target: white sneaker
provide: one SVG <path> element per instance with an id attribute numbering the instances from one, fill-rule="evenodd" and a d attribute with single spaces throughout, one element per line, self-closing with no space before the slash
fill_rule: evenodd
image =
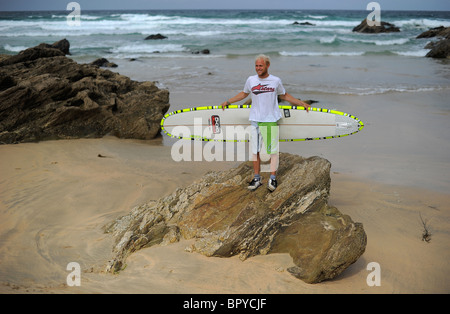
<path id="1" fill-rule="evenodd" d="M 261 180 L 259 179 L 254 178 L 250 183 L 248 187 L 249 190 L 255 190 L 260 186 L 262 185 Z"/>
<path id="2" fill-rule="evenodd" d="M 268 184 L 268 188 L 272 193 L 277 187 L 277 183 L 276 179 L 269 179 Z"/>

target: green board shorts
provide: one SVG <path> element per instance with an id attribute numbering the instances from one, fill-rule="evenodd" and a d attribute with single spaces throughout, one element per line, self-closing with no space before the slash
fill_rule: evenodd
<path id="1" fill-rule="evenodd" d="M 252 153 L 256 154 L 261 151 L 262 145 L 264 144 L 267 154 L 271 155 L 274 154 L 278 154 L 279 148 L 279 128 L 277 122 L 257 122 L 251 121 L 251 141 Z"/>

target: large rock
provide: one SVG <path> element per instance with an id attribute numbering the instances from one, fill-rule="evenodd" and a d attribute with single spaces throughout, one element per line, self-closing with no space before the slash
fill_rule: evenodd
<path id="1" fill-rule="evenodd" d="M 426 48 L 430 48 L 431 49 L 426 55 L 426 57 L 437 58 L 442 59 L 446 58 L 450 58 L 450 39 L 443 39 L 437 42 L 427 46 Z"/>
<path id="2" fill-rule="evenodd" d="M 159 34 L 160 33 L 156 34 L 153 34 L 146 37 L 145 40 L 161 40 L 166 39 L 169 37 Z"/>
<path id="3" fill-rule="evenodd" d="M 90 63 L 92 65 L 100 67 L 110 67 L 114 68 L 119 66 L 118 65 L 114 63 L 110 62 L 105 58 L 99 58 Z"/>
<path id="4" fill-rule="evenodd" d="M 280 186 L 272 193 L 264 186 L 252 192 L 246 188 L 252 176 L 252 162 L 246 162 L 234 169 L 224 172 L 210 172 L 201 180 L 185 188 L 180 188 L 168 196 L 134 208 L 131 213 L 116 220 L 105 226 L 105 231 L 112 234 L 116 241 L 113 250 L 115 257 L 109 264 L 108 271 L 117 272 L 125 267 L 126 259 L 130 254 L 140 249 L 158 244 L 169 244 L 182 238 L 195 240 L 194 244 L 188 249 L 208 256 L 229 257 L 237 255 L 243 260 L 256 255 L 274 252 L 285 252 L 291 255 L 296 266 L 290 269 L 295 276 L 309 283 L 314 283 L 333 278 L 343 271 L 363 254 L 366 244 L 366 236 L 362 224 L 353 222 L 349 216 L 341 214 L 337 209 L 327 205 L 330 186 L 330 164 L 327 160 L 317 157 L 308 158 L 287 154 L 281 154 L 277 178 Z"/>
<path id="5" fill-rule="evenodd" d="M 420 39 L 421 38 L 432 38 L 437 37 L 441 39 L 436 42 L 431 42 L 424 48 L 428 49 L 432 49 L 427 53 L 426 57 L 437 58 L 450 58 L 450 27 L 445 27 L 441 26 L 439 27 L 433 28 L 420 34 L 416 38 Z"/>
<path id="6" fill-rule="evenodd" d="M 390 23 L 381 21 L 380 26 L 369 26 L 367 22 L 367 19 L 364 19 L 359 25 L 354 28 L 353 27 L 353 32 L 368 33 L 385 33 L 396 32 L 400 32 L 400 29 L 394 25 Z"/>
<path id="7" fill-rule="evenodd" d="M 87 64 L 79 64 L 64 55 L 68 52 L 69 43 L 64 40 L 51 45 L 44 44 L 22 51 L 17 55 L 0 59 L 0 143 L 4 144 L 44 140 L 89 137 L 100 137 L 109 134 L 124 138 L 151 139 L 160 133 L 160 121 L 169 108 L 169 94 L 167 90 L 161 90 L 151 82 L 137 82 L 119 74 Z"/>
<path id="8" fill-rule="evenodd" d="M 450 39 L 450 27 L 439 26 L 439 27 L 429 29 L 429 30 L 424 32 L 420 34 L 416 37 L 417 39 L 424 38 L 442 37 L 448 39 Z"/>

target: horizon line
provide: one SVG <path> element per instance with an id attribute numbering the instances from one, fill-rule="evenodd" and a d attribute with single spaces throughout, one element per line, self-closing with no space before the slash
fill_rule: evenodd
<path id="1" fill-rule="evenodd" d="M 224 8 L 192 9 L 194 8 L 185 9 L 181 8 L 179 9 L 169 8 L 165 9 L 161 8 L 157 9 L 145 9 L 141 8 L 137 9 L 126 9 L 123 8 L 119 9 L 85 9 L 82 11 L 303 11 L 301 10 L 310 11 L 360 11 L 364 12 L 370 10 L 360 9 L 314 9 L 302 8 L 270 9 L 260 9 L 244 8 L 238 9 Z M 410 11 L 415 12 L 450 12 L 450 10 L 442 9 L 383 9 L 383 11 L 394 12 L 406 12 Z M 71 10 L 58 9 L 60 10 L 48 9 L 17 10 L 16 9 L 12 10 L 0 10 L 0 12 L 67 12 Z"/>

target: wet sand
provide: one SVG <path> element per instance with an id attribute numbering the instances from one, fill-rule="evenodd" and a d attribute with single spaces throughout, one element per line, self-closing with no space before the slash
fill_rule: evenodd
<path id="1" fill-rule="evenodd" d="M 190 244 L 185 240 L 166 246 L 156 246 L 136 252 L 128 258 L 126 269 L 116 276 L 104 272 L 105 264 L 111 256 L 112 239 L 100 229 L 116 217 L 126 214 L 135 206 L 171 193 L 178 187 L 185 186 L 198 179 L 209 170 L 224 170 L 236 166 L 237 162 L 173 162 L 170 156 L 170 146 L 162 145 L 162 139 L 147 141 L 124 140 L 108 137 L 101 139 L 68 140 L 0 146 L 0 293 L 428 293 L 449 293 L 450 273 L 448 269 L 450 234 L 450 194 L 404 186 L 383 184 L 363 179 L 348 173 L 333 171 L 330 204 L 338 207 L 340 211 L 363 223 L 368 237 L 366 253 L 342 274 L 333 280 L 314 285 L 306 284 L 290 275 L 286 269 L 294 264 L 288 254 L 275 254 L 253 257 L 244 262 L 236 258 L 210 258 L 183 250 Z M 80 287 L 70 287 L 65 280 L 70 272 L 65 269 L 70 262 L 78 262 L 82 269 Z M 366 280 L 371 271 L 365 269 L 370 262 L 378 262 L 381 268 L 381 286 L 369 287 Z M 425 219 L 432 234 L 430 244 L 422 241 L 423 228 L 419 214 Z"/>

